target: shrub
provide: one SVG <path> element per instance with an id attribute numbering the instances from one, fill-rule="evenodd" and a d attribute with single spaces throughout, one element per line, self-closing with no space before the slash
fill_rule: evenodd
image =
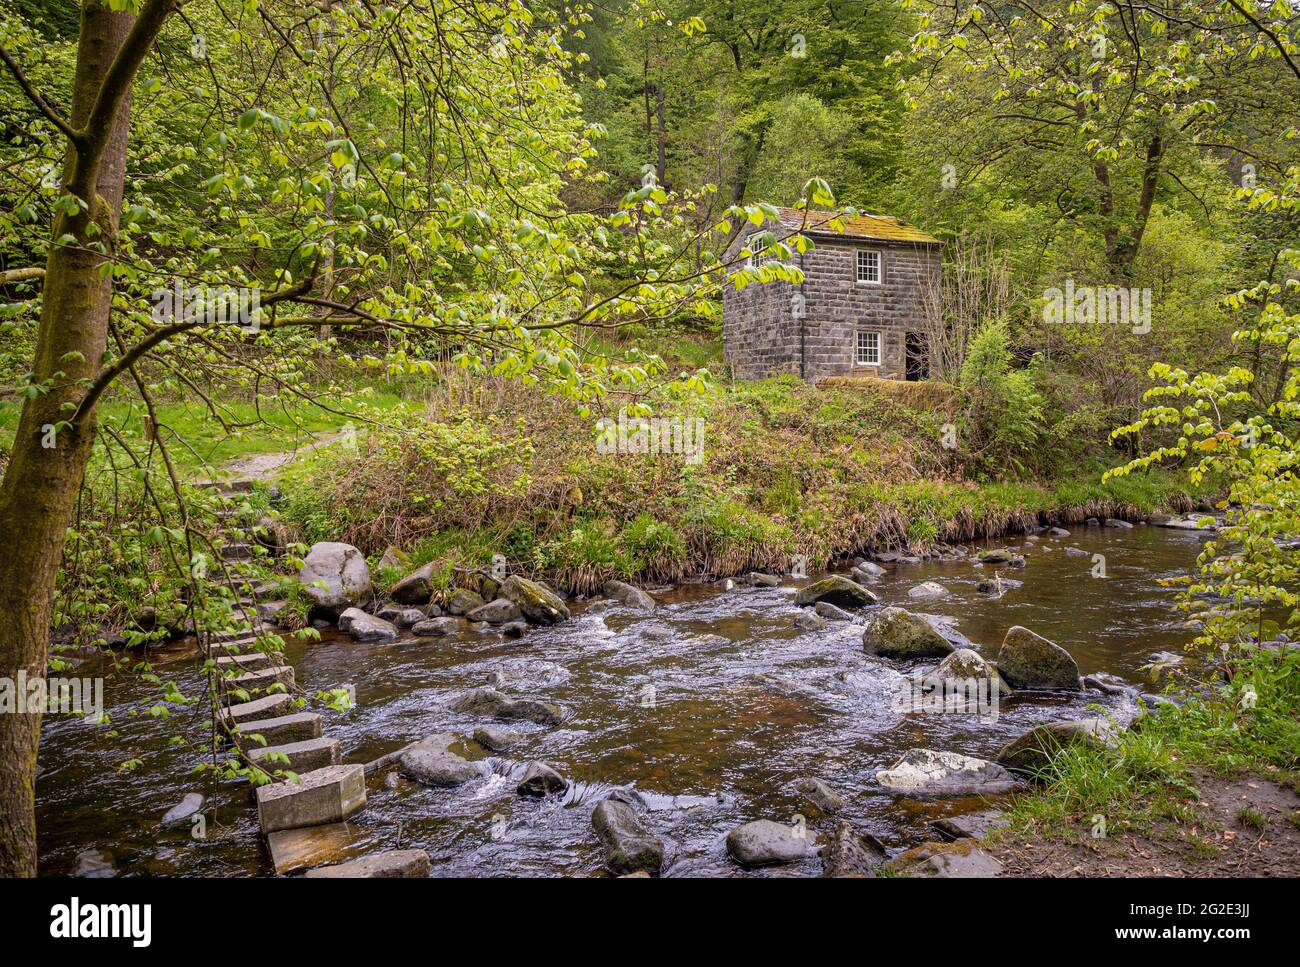
<path id="1" fill-rule="evenodd" d="M 1043 401 L 1035 387 L 1031 371 L 1013 369 L 1009 335 L 1005 323 L 999 320 L 985 324 L 971 342 L 961 372 L 960 384 L 966 399 L 965 426 L 967 447 L 985 472 L 996 472 L 1005 468 L 1024 474 L 1029 470 L 1027 464 L 1038 442 L 1042 425 Z"/>

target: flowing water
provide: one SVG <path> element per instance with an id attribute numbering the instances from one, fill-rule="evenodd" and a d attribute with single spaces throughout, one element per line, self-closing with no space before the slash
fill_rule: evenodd
<path id="1" fill-rule="evenodd" d="M 912 747 L 927 747 L 986 757 L 1037 722 L 1086 715 L 1090 702 L 1117 709 L 1123 699 L 1097 693 L 1002 696 L 997 718 L 896 712 L 891 698 L 904 666 L 863 654 L 860 626 L 839 621 L 820 631 L 802 632 L 794 626 L 796 580 L 774 589 L 685 586 L 656 594 L 662 605 L 650 615 L 600 603 L 574 603 L 574 620 L 510 641 L 491 630 L 442 639 L 403 638 L 386 644 L 361 644 L 328 632 L 320 643 L 291 643 L 287 654 L 305 691 L 355 685 L 357 706 L 345 714 L 325 712 L 325 734 L 340 739 L 346 762 L 365 762 L 435 731 L 469 735 L 484 719 L 447 710 L 452 698 L 499 675 L 506 693 L 539 695 L 562 704 L 570 715 L 559 728 L 505 722 L 528 735 L 506 758 L 465 746 L 492 766 L 492 776 L 447 791 L 370 777 L 367 808 L 352 821 L 364 849 L 424 847 L 437 875 L 594 875 L 603 857 L 589 820 L 594 803 L 615 786 L 633 786 L 650 804 L 649 822 L 668 845 L 664 875 L 738 875 L 725 853 L 725 834 L 740 823 L 763 817 L 793 823 L 802 812 L 818 834 L 829 828 L 790 787 L 802 775 L 823 778 L 849 801 L 841 816 L 896 850 L 924 841 L 931 818 L 986 808 L 978 799 L 920 801 L 887 795 L 874 786 L 873 774 Z M 146 686 L 125 672 L 109 679 L 104 692 L 119 738 L 66 717 L 49 716 L 44 731 L 37 788 L 41 873 L 69 876 L 85 849 L 109 853 L 120 875 L 270 875 L 247 786 L 196 778 L 194 753 L 165 745 L 177 726 L 126 713 L 151 698 Z M 1079 526 L 1070 538 L 996 541 L 1022 548 L 1028 567 L 1003 573 L 1024 583 L 993 601 L 974 587 L 991 570 L 964 561 L 896 565 L 873 585 L 883 602 L 940 617 L 951 632 L 992 656 L 1008 627 L 1020 623 L 1056 641 L 1074 655 L 1083 673 L 1108 672 L 1138 684 L 1147 655 L 1180 648 L 1188 637 L 1158 579 L 1188 573 L 1202 544 L 1200 534 L 1138 526 L 1131 531 Z M 535 801 L 514 792 L 526 761 L 551 761 L 573 782 L 568 794 Z M 158 819 L 189 790 L 208 794 L 207 839 L 193 839 L 187 826 L 160 831 Z M 157 672 L 199 695 L 198 661 L 192 653 L 158 661 Z M 923 581 L 937 581 L 952 593 L 939 601 L 910 601 L 906 590 Z M 811 875 L 820 871 L 814 859 L 765 875 Z M 202 712 L 178 711 L 191 731 L 202 728 Z M 118 763 L 137 755 L 144 762 L 132 773 L 117 771 Z M 1092 577 L 1096 552 L 1105 555 L 1106 578 Z M 100 674 L 93 657 L 68 675 Z M 1065 546 L 1081 547 L 1089 556 L 1066 556 Z"/>

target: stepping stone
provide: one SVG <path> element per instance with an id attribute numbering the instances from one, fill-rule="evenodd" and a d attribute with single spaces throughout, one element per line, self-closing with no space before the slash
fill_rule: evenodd
<path id="1" fill-rule="evenodd" d="M 268 771 L 287 770 L 300 774 L 318 769 L 341 764 L 338 739 L 326 737 L 319 737 L 285 744 L 263 747 L 254 747 L 249 750 L 249 758 Z M 268 756 L 272 753 L 280 753 L 288 757 L 288 763 L 269 761 Z"/>
<path id="2" fill-rule="evenodd" d="M 244 542 L 238 542 L 225 545 L 219 548 L 219 553 L 223 561 L 234 561 L 249 560 L 254 557 L 253 547 L 250 543 Z"/>
<path id="3" fill-rule="evenodd" d="M 257 650 L 258 639 L 252 636 L 248 636 L 242 639 L 226 642 L 215 642 L 210 645 L 210 652 L 213 658 L 246 656 L 256 654 L 266 654 Z"/>
<path id="4" fill-rule="evenodd" d="M 228 706 L 222 714 L 222 724 L 227 728 L 238 726 L 242 727 L 245 723 L 260 719 L 289 714 L 293 706 L 293 698 L 286 694 L 276 694 L 241 703 Z"/>
<path id="5" fill-rule="evenodd" d="M 281 875 L 327 863 L 337 863 L 359 855 L 364 848 L 365 837 L 350 824 L 341 822 L 317 826 L 273 832 L 266 838 L 275 872 Z"/>
<path id="6" fill-rule="evenodd" d="M 308 878 L 424 878 L 429 876 L 430 862 L 428 855 L 423 849 L 387 851 L 340 864 L 310 870 L 304 875 Z"/>
<path id="7" fill-rule="evenodd" d="M 210 635 L 210 640 L 215 643 L 232 644 L 241 644 L 246 642 L 251 644 L 257 637 L 257 630 L 238 630 L 236 631 L 217 632 Z"/>
<path id="8" fill-rule="evenodd" d="M 327 767 L 302 774 L 298 783 L 284 782 L 261 786 L 256 789 L 259 820 L 263 833 L 268 835 L 276 831 L 341 822 L 364 808 L 366 797 L 363 765 L 341 765 Z"/>
<path id="9" fill-rule="evenodd" d="M 222 673 L 231 669 L 238 669 L 242 671 L 254 671 L 268 668 L 272 666 L 272 657 L 259 652 L 251 652 L 246 654 L 231 655 L 216 658 L 215 662 L 218 672 Z"/>
<path id="10" fill-rule="evenodd" d="M 321 715 L 310 712 L 301 712 L 272 718 L 248 721 L 238 724 L 240 736 L 261 735 L 269 746 L 280 744 L 291 744 L 321 737 Z M 254 742 L 245 741 L 245 749 L 263 748 Z"/>
<path id="11" fill-rule="evenodd" d="M 242 690 L 250 693 L 264 691 L 277 684 L 292 690 L 295 682 L 294 670 L 291 666 L 279 665 L 226 678 L 222 678 L 220 682 L 223 693 L 222 698 L 223 702 L 234 704 L 242 703 L 246 700 L 237 694 L 237 690 Z"/>

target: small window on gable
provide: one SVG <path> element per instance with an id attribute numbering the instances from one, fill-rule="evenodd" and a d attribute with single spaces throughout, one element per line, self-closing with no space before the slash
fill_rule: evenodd
<path id="1" fill-rule="evenodd" d="M 856 333 L 856 350 L 855 361 L 857 365 L 866 366 L 879 366 L 881 354 L 881 333 L 877 331 L 863 330 Z"/>
<path id="2" fill-rule="evenodd" d="M 865 250 L 858 250 L 856 254 L 856 282 L 877 284 L 882 281 L 882 268 L 881 253 L 877 251 Z"/>

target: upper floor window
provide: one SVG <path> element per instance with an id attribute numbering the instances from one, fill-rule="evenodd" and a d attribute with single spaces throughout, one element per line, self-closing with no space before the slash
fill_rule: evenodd
<path id="1" fill-rule="evenodd" d="M 877 284 L 882 281 L 882 266 L 881 253 L 877 251 L 865 250 L 857 250 L 856 255 L 856 282 Z"/>

